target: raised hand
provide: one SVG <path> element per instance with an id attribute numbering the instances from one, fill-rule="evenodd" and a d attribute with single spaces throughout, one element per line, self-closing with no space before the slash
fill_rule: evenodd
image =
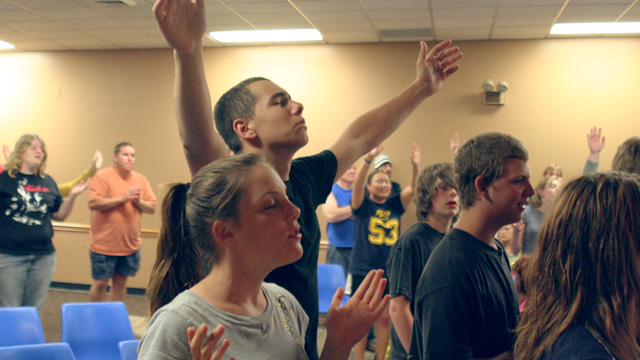
<path id="1" fill-rule="evenodd" d="M 380 145 L 371 150 L 365 155 L 368 160 L 372 160 L 376 158 L 375 157 L 381 153 L 383 149 L 384 149 L 382 145 Z"/>
<path id="2" fill-rule="evenodd" d="M 462 56 L 458 47 L 450 47 L 452 40 L 446 40 L 436 45 L 430 52 L 424 41 L 420 42 L 421 47 L 417 62 L 417 72 L 416 81 L 425 88 L 425 96 L 430 96 L 437 92 L 442 86 L 445 80 L 460 68 L 456 63 Z"/>
<path id="3" fill-rule="evenodd" d="M 76 196 L 85 191 L 89 188 L 92 179 L 89 179 L 81 181 L 70 190 L 69 195 L 73 200 Z"/>
<path id="4" fill-rule="evenodd" d="M 382 278 L 383 270 L 371 270 L 357 290 L 344 307 L 340 308 L 340 304 L 344 295 L 344 291 L 341 287 L 336 291 L 327 315 L 326 323 L 327 331 L 327 341 L 324 346 L 335 346 L 345 349 L 350 350 L 353 345 L 363 338 L 378 318 L 389 303 L 389 295 L 382 297 L 387 281 L 386 279 Z"/>
<path id="5" fill-rule="evenodd" d="M 5 144 L 3 144 L 3 153 L 6 161 L 7 159 L 7 162 L 9 158 L 11 153 L 11 149 Z"/>
<path id="6" fill-rule="evenodd" d="M 182 55 L 191 53 L 200 48 L 202 43 L 202 38 L 206 31 L 207 27 L 207 21 L 204 0 L 156 0 L 153 8 L 153 12 L 159 27 L 165 38 L 169 44 L 177 53 Z"/>
<path id="7" fill-rule="evenodd" d="M 101 152 L 98 150 L 95 151 L 92 162 L 92 169 L 94 173 L 101 167 L 103 162 L 103 158 Z"/>
<path id="8" fill-rule="evenodd" d="M 224 326 L 218 325 L 211 333 L 207 339 L 207 334 L 208 328 L 206 324 L 201 324 L 197 330 L 191 327 L 187 328 L 187 333 L 189 340 L 190 351 L 193 360 L 221 360 L 230 344 L 229 340 L 227 339 L 222 340 L 218 346 L 218 344 L 225 330 Z"/>
<path id="9" fill-rule="evenodd" d="M 415 143 L 413 143 L 412 146 L 412 151 L 410 157 L 411 162 L 413 166 L 419 166 L 421 159 L 420 149 L 418 145 Z"/>
<path id="10" fill-rule="evenodd" d="M 593 127 L 587 135 L 587 141 L 589 149 L 591 154 L 600 153 L 603 148 L 604 148 L 605 144 L 605 138 L 602 134 L 602 128 Z"/>
<path id="11" fill-rule="evenodd" d="M 458 151 L 464 140 L 464 136 L 457 134 L 459 133 L 454 133 L 450 141 L 450 150 L 453 156 L 455 157 Z"/>

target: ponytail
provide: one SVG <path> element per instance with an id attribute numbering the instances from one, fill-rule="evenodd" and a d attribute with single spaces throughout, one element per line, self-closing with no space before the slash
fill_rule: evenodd
<path id="1" fill-rule="evenodd" d="M 199 252 L 190 234 L 188 223 L 185 214 L 186 199 L 189 186 L 185 184 L 172 184 L 162 203 L 162 224 L 158 244 L 156 258 L 149 281 L 147 293 L 150 303 L 150 317 L 163 306 L 169 303 L 181 292 L 191 287 L 204 278 L 205 274 Z"/>

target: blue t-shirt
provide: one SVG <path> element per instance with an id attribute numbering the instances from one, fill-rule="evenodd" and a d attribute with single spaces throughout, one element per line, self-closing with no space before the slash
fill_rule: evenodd
<path id="1" fill-rule="evenodd" d="M 327 223 L 327 233 L 329 245 L 341 248 L 353 248 L 353 243 L 355 223 L 353 219 L 349 218 L 340 222 L 332 223 Z M 332 186 L 332 192 L 337 202 L 338 207 L 350 206 L 350 203 L 352 194 L 352 190 L 346 190 L 342 188 L 337 183 Z"/>
<path id="2" fill-rule="evenodd" d="M 369 271 L 373 269 L 382 269 L 386 271 L 386 264 L 391 248 L 396 242 L 400 234 L 400 223 L 401 217 L 405 210 L 402 204 L 400 196 L 396 195 L 387 199 L 383 204 L 379 204 L 372 201 L 369 197 L 365 197 L 361 206 L 353 211 L 355 222 L 355 232 L 354 243 L 350 266 L 350 273 L 355 275 L 366 276 Z"/>

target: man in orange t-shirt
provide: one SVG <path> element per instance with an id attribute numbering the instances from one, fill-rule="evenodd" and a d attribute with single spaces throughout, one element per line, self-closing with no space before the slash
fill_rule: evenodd
<path id="1" fill-rule="evenodd" d="M 91 260 L 93 282 L 89 294 L 89 301 L 104 301 L 109 280 L 112 280 L 109 301 L 123 301 L 125 297 L 127 278 L 135 275 L 139 268 L 140 258 L 139 248 L 141 243 L 140 234 L 140 221 L 142 213 L 154 214 L 156 204 L 156 198 L 148 182 L 144 176 L 133 171 L 135 159 L 135 150 L 130 143 L 121 142 L 114 149 L 114 166 L 97 173 L 91 183 L 89 191 L 89 207 L 92 211 L 89 247 Z"/>

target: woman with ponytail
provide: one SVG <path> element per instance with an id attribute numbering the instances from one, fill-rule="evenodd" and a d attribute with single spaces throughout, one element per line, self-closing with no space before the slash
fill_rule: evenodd
<path id="1" fill-rule="evenodd" d="M 302 256 L 301 235 L 297 220 L 301 211 L 287 199 L 285 185 L 272 167 L 259 155 L 243 154 L 225 158 L 205 166 L 196 174 L 191 185 L 174 184 L 163 201 L 162 212 L 163 221 L 157 256 L 149 286 L 150 305 L 152 316 L 139 348 L 140 359 L 294 359 L 306 359 L 304 339 L 308 318 L 295 298 L 283 287 L 263 281 L 273 269 L 295 262 Z M 343 308 L 339 305 L 344 295 L 344 289 L 337 290 L 326 320 L 327 336 L 321 359 L 347 359 L 351 348 L 368 330 L 389 302 L 388 296 L 381 298 L 386 283 L 380 270 L 371 272 L 358 290 Z M 208 325 L 217 326 L 210 332 Z"/>

